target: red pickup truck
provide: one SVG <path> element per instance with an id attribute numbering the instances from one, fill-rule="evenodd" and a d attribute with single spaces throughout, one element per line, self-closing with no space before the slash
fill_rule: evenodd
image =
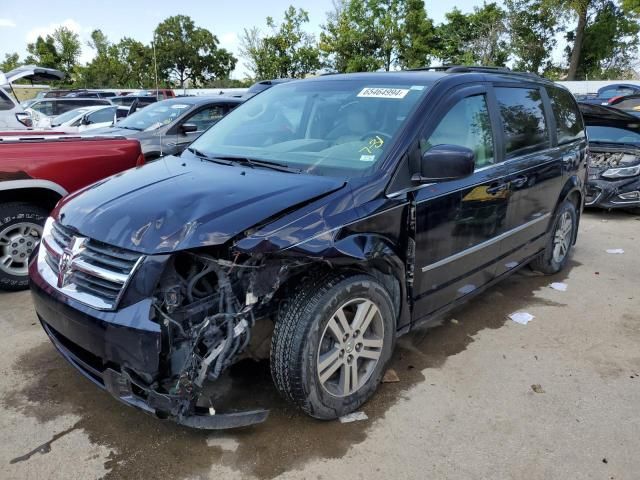
<path id="1" fill-rule="evenodd" d="M 53 135 L 31 135 L 24 137 L 9 133 L 0 132 L 0 290 L 19 290 L 28 287 L 27 264 L 29 256 L 40 239 L 43 225 L 48 215 L 60 198 L 106 177 L 143 164 L 144 158 L 138 141 L 125 139 L 120 137 L 102 138 L 57 137 Z"/>

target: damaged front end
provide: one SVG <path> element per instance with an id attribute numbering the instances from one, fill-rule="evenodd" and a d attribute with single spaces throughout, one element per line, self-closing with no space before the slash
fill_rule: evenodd
<path id="1" fill-rule="evenodd" d="M 215 414 L 215 409 L 203 393 L 205 381 L 216 381 L 224 371 L 244 355 L 257 356 L 247 353 L 258 316 L 262 322 L 271 322 L 264 308 L 277 290 L 288 269 L 287 265 L 279 261 L 269 261 L 259 256 L 225 260 L 202 254 L 185 252 L 172 256 L 154 294 L 153 308 L 156 318 L 162 329 L 162 360 L 163 368 L 154 393 L 166 399 L 165 409 L 160 408 L 179 423 L 196 428 L 227 428 L 262 422 L 267 418 L 268 411 L 260 410 L 225 415 Z M 252 344 L 258 347 L 264 338 L 256 338 Z"/>
<path id="2" fill-rule="evenodd" d="M 590 147 L 590 155 L 588 169 L 587 194 L 584 205 L 608 209 L 617 208 L 632 208 L 640 206 L 640 150 L 635 148 L 597 145 Z"/>

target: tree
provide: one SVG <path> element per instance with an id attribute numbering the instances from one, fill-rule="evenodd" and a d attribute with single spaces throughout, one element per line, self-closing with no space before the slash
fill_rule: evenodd
<path id="1" fill-rule="evenodd" d="M 505 0 L 511 51 L 515 58 L 514 69 L 538 73 L 542 70 L 546 71 L 552 67 L 551 54 L 557 43 L 556 37 L 560 29 L 560 12 L 558 6 L 546 0 Z"/>
<path id="2" fill-rule="evenodd" d="M 446 21 L 435 29 L 439 43 L 437 55 L 445 64 L 476 64 L 490 66 L 504 66 L 509 57 L 509 50 L 506 20 L 506 12 L 495 3 L 486 3 L 481 7 L 474 7 L 473 13 L 465 14 L 456 8 L 445 15 Z"/>
<path id="3" fill-rule="evenodd" d="M 576 69 L 576 78 L 603 79 L 614 79 L 623 78 L 629 74 L 633 62 L 637 59 L 638 51 L 640 26 L 635 18 L 631 17 L 611 0 L 603 0 L 596 4 L 593 12 L 591 12 L 584 30 L 584 42 Z"/>
<path id="4" fill-rule="evenodd" d="M 567 80 L 575 80 L 580 60 L 584 38 L 584 34 L 587 23 L 589 9 L 596 0 L 559 0 L 562 7 L 574 17 L 577 18 L 577 24 L 574 31 L 567 35 L 567 39 L 572 42 L 572 46 L 570 50 L 569 65 L 567 76 Z"/>
<path id="5" fill-rule="evenodd" d="M 320 68 L 320 53 L 315 41 L 315 37 L 303 30 L 303 25 L 309 22 L 308 13 L 302 9 L 297 10 L 291 5 L 285 12 L 283 22 L 278 26 L 272 17 L 267 17 L 267 26 L 271 31 L 263 36 L 258 28 L 245 29 L 241 39 L 241 55 L 247 59 L 247 67 L 252 73 L 254 80 L 260 80 L 268 78 L 303 78 L 308 74 Z"/>
<path id="6" fill-rule="evenodd" d="M 334 5 L 334 11 L 329 13 L 320 37 L 320 48 L 324 55 L 327 65 L 338 71 L 353 71 L 417 67 L 428 65 L 432 56 L 435 40 L 433 23 L 428 17 L 422 0 L 345 0 Z"/>
<path id="7" fill-rule="evenodd" d="M 8 54 L 10 53 L 5 53 L 4 61 L 0 65 L 0 72 L 8 72 L 16 68 L 22 64 L 20 61 L 18 53 Z"/>
<path id="8" fill-rule="evenodd" d="M 81 46 L 78 34 L 63 26 L 56 28 L 52 34 L 45 37 L 39 36 L 35 42 L 27 45 L 27 50 L 30 55 L 26 59 L 26 64 L 35 64 L 39 66 L 58 69 L 66 73 L 67 79 L 71 79 L 75 69 L 78 65 L 78 61 L 81 53 Z"/>
<path id="9" fill-rule="evenodd" d="M 218 48 L 219 40 L 209 30 L 196 26 L 190 17 L 182 15 L 176 15 L 168 18 L 158 25 L 154 33 L 158 67 L 169 78 L 175 79 L 181 88 L 185 88 L 185 84 L 188 80 L 194 86 L 211 79 L 227 77 L 235 67 L 237 60 L 231 53 L 224 49 Z"/>

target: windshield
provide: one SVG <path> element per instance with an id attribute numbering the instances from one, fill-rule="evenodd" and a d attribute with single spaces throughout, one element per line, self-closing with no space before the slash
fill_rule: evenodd
<path id="1" fill-rule="evenodd" d="M 167 103 L 161 102 L 149 106 L 131 115 L 117 124 L 121 127 L 137 130 L 154 130 L 170 123 L 193 107 L 193 105 L 183 103 L 171 102 Z"/>
<path id="2" fill-rule="evenodd" d="M 80 108 L 78 109 L 74 109 L 55 117 L 52 121 L 52 125 L 60 125 L 66 122 L 70 121 L 83 114 L 90 110 L 86 108 Z"/>
<path id="3" fill-rule="evenodd" d="M 587 132 L 589 141 L 596 142 L 621 143 L 640 143 L 640 133 L 633 131 L 621 128 L 601 126 L 587 126 Z"/>
<path id="4" fill-rule="evenodd" d="M 312 174 L 345 177 L 366 176 L 375 167 L 419 100 L 428 89 L 428 85 L 387 84 L 377 80 L 338 80 L 304 81 L 276 86 L 254 97 L 233 111 L 205 133 L 193 144 L 193 148 L 210 157 L 241 157 L 280 163 Z"/>

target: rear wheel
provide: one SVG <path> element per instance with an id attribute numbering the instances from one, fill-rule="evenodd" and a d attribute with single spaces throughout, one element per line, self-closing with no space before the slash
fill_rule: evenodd
<path id="1" fill-rule="evenodd" d="M 46 210 L 40 207 L 25 203 L 7 203 L 0 206 L 0 288 L 4 290 L 16 291 L 28 288 L 28 258 L 37 245 L 41 238 L 43 226 L 48 214 Z"/>
<path id="2" fill-rule="evenodd" d="M 395 320 L 391 299 L 383 286 L 369 275 L 332 275 L 317 282 L 310 282 L 299 289 L 291 301 L 281 312 L 275 326 L 271 354 L 271 369 L 275 385 L 283 396 L 313 417 L 321 419 L 333 419 L 356 410 L 375 392 L 392 352 L 395 338 Z"/>
<path id="3" fill-rule="evenodd" d="M 531 262 L 531 268 L 545 274 L 553 274 L 563 270 L 568 261 L 569 253 L 572 247 L 576 233 L 577 223 L 577 214 L 575 205 L 569 201 L 564 201 L 559 207 L 555 217 L 552 231 L 546 247 L 542 254 Z"/>

